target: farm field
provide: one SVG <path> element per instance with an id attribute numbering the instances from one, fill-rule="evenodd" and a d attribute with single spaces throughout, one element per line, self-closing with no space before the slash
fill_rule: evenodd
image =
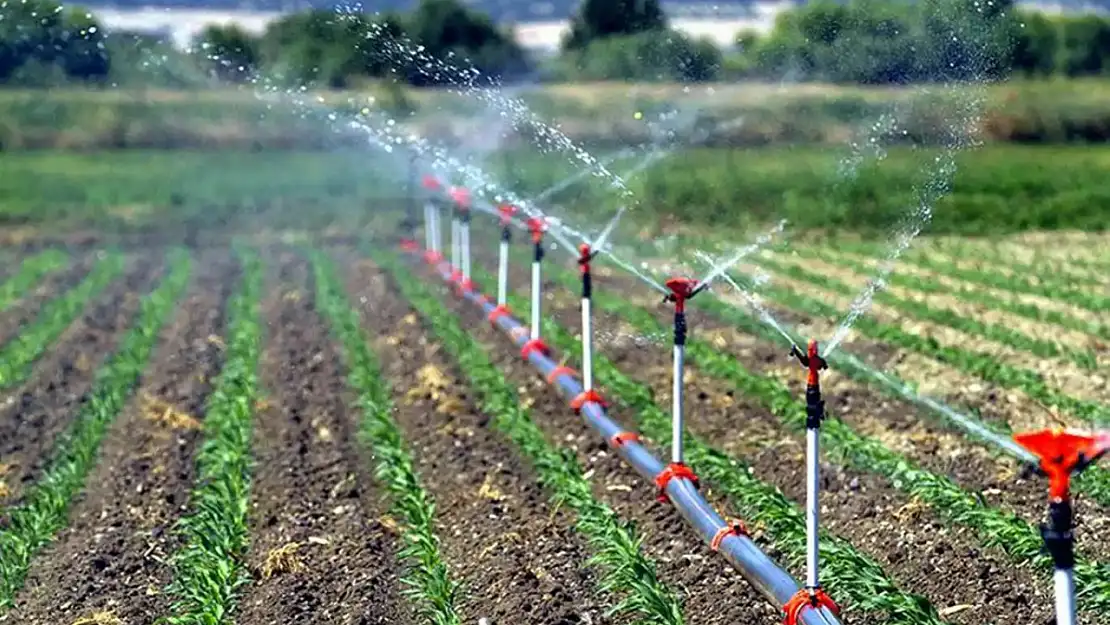
<path id="1" fill-rule="evenodd" d="M 712 550 L 567 406 L 565 398 L 521 360 L 519 348 L 382 229 L 267 230 L 265 209 L 216 231 L 203 215 L 186 245 L 167 244 L 177 233 L 135 239 L 89 237 L 77 246 L 27 233 L 0 276 L 0 560 L 0 622 L 99 625 L 214 622 L 262 623 L 774 623 L 782 613 Z M 920 399 L 925 395 L 1000 435 L 1033 427 L 1105 425 L 1110 419 L 1110 319 L 1106 315 L 1110 238 L 1097 234 L 1057 232 L 986 241 L 955 237 L 922 240 L 906 255 L 873 310 L 858 322 L 824 379 L 830 418 L 823 427 L 822 582 L 850 623 L 880 624 L 1048 622 L 1052 614 L 1051 562 L 1040 553 L 1045 484 L 996 447 Z M 805 572 L 803 377 L 783 341 L 765 330 L 725 288 L 692 304 L 686 392 L 689 463 L 702 479 L 701 492 L 722 514 L 743 519 L 757 545 L 799 580 Z M 595 270 L 595 378 L 614 418 L 664 458 L 670 441 L 670 314 L 656 295 L 600 259 Z M 771 274 L 761 293 L 775 316 L 803 334 L 824 336 L 883 251 L 869 242 L 839 240 L 767 250 L 734 275 Z M 1082 623 L 1110 623 L 1110 565 L 1110 469 L 1094 466 L 1076 482 L 1079 610 Z M 578 271 L 554 251 L 546 264 L 544 333 L 556 361 L 580 366 Z M 475 221 L 475 282 L 484 293 L 494 292 L 496 227 Z M 510 275 L 512 311 L 527 318 L 527 244 L 520 240 Z M 660 262 L 659 249 L 646 244 L 635 251 L 647 267 Z"/>

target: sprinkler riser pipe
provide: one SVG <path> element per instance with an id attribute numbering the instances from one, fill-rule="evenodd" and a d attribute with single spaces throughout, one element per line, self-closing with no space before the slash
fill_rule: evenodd
<path id="1" fill-rule="evenodd" d="M 462 263 L 462 273 L 465 280 L 471 279 L 470 227 L 468 219 L 464 219 L 461 224 L 460 229 L 460 239 Z"/>
<path id="2" fill-rule="evenodd" d="M 592 369 L 592 334 L 591 301 L 590 297 L 583 297 L 581 302 L 582 328 L 583 377 L 583 385 L 586 391 L 593 390 Z"/>
<path id="3" fill-rule="evenodd" d="M 498 286 L 497 306 L 506 306 L 507 302 L 508 261 L 509 257 L 509 242 L 503 237 L 499 244 Z"/>
<path id="4" fill-rule="evenodd" d="M 1057 625 L 1076 625 L 1076 615 L 1074 576 L 1073 569 L 1054 569 L 1054 581 L 1055 601 L 1056 621 Z"/>
<path id="5" fill-rule="evenodd" d="M 530 339 L 536 339 L 540 338 L 541 300 L 541 264 L 539 259 L 533 261 L 532 266 L 531 305 L 531 318 Z"/>
<path id="6" fill-rule="evenodd" d="M 441 214 L 438 205 L 434 203 L 430 203 L 430 207 L 432 219 L 432 249 L 438 254 L 442 254 Z"/>
<path id="7" fill-rule="evenodd" d="M 432 231 L 433 226 L 431 209 L 429 203 L 424 203 L 423 207 L 424 217 L 425 250 L 434 250 L 433 244 Z"/>
<path id="8" fill-rule="evenodd" d="M 807 483 L 806 509 L 807 543 L 807 588 L 814 589 L 819 588 L 819 537 L 818 533 L 819 523 L 819 466 L 818 462 L 819 446 L 819 428 L 807 428 L 806 435 L 807 455 L 806 453 Z"/>
<path id="9" fill-rule="evenodd" d="M 799 585 L 794 579 L 761 551 L 749 537 L 728 535 L 720 543 L 719 552 L 748 582 L 776 606 L 784 605 L 799 591 Z M 666 488 L 666 492 L 678 512 L 706 543 L 710 542 L 718 530 L 726 524 L 714 508 L 707 503 L 690 483 L 683 479 L 671 479 Z M 650 484 L 664 468 L 664 464 L 638 442 L 630 441 L 618 447 L 615 452 Z M 587 402 L 582 406 L 581 414 L 585 421 L 607 440 L 627 430 L 610 418 L 603 407 L 593 402 Z M 825 608 L 803 610 L 799 621 L 804 625 L 840 625 L 839 619 Z M 524 325 L 510 315 L 499 315 L 495 323 L 518 347 L 522 347 L 528 340 L 518 334 Z M 554 386 L 569 399 L 576 397 L 585 390 L 572 375 L 563 374 L 554 379 Z M 527 359 L 545 379 L 558 367 L 558 363 L 538 351 L 532 351 Z M 462 293 L 465 299 L 479 306 L 485 315 L 489 315 L 495 306 L 476 291 Z M 437 268 L 443 279 L 450 281 L 450 269 L 441 263 Z"/>
<path id="10" fill-rule="evenodd" d="M 451 223 L 451 265 L 454 269 L 458 269 L 460 265 L 460 249 L 461 225 L 456 216 L 453 216 Z"/>
<path id="11" fill-rule="evenodd" d="M 673 348 L 673 394 L 672 417 L 672 462 L 682 463 L 684 455 L 683 438 L 684 425 L 683 420 L 684 387 L 683 383 L 684 367 L 684 345 L 675 344 Z"/>

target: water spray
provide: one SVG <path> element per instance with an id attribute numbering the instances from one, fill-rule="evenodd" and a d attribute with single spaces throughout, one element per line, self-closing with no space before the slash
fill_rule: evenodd
<path id="1" fill-rule="evenodd" d="M 419 248 L 415 238 L 415 231 L 417 224 L 415 211 L 416 197 L 416 184 L 418 155 L 414 153 L 410 158 L 406 189 L 406 200 L 405 215 L 401 223 L 401 248 L 407 251 L 414 251 Z M 427 217 L 427 210 L 424 215 Z"/>
<path id="2" fill-rule="evenodd" d="M 824 607 L 838 615 L 839 609 L 829 596 L 821 589 L 818 572 L 819 568 L 819 434 L 821 422 L 825 417 L 825 407 L 820 388 L 820 371 L 829 368 L 826 360 L 819 355 L 817 341 L 811 340 L 805 353 L 794 343 L 789 354 L 795 357 L 807 371 L 805 396 L 806 402 L 806 517 L 807 543 L 807 583 L 786 606 L 787 615 L 799 612 L 807 606 L 814 608 Z"/>
<path id="3" fill-rule="evenodd" d="M 540 341 L 541 303 L 541 262 L 544 256 L 543 241 L 543 235 L 547 228 L 547 221 L 541 217 L 531 217 L 526 224 L 531 233 L 534 252 L 532 266 L 531 297 L 531 316 L 530 339 L 534 341 Z"/>
<path id="4" fill-rule="evenodd" d="M 511 239 L 512 219 L 517 210 L 513 204 L 502 204 L 499 208 L 500 222 L 501 228 L 499 246 L 498 285 L 497 304 L 499 308 L 507 310 L 507 292 L 509 249 Z"/>
<path id="5" fill-rule="evenodd" d="M 440 221 L 441 213 L 437 193 L 441 188 L 437 179 L 430 174 L 423 177 L 423 185 L 430 195 L 425 203 L 425 221 L 428 241 L 427 246 L 426 259 L 431 263 L 437 263 L 443 258 L 442 251 L 442 241 L 440 227 Z"/>
<path id="6" fill-rule="evenodd" d="M 1015 434 L 1014 440 L 1040 459 L 1033 470 L 1049 479 L 1048 524 L 1042 524 L 1040 529 L 1046 550 L 1053 559 L 1056 625 L 1076 625 L 1076 608 L 1074 578 L 1074 532 L 1073 511 L 1069 491 L 1071 476 L 1091 465 L 1110 450 L 1110 431 L 1094 433 L 1060 429 L 1048 429 Z"/>

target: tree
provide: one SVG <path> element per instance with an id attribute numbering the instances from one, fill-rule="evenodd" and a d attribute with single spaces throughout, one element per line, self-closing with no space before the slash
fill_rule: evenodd
<path id="1" fill-rule="evenodd" d="M 1062 19 L 1063 31 L 1063 71 L 1069 76 L 1093 75 L 1110 72 L 1110 22 L 1093 15 Z"/>
<path id="2" fill-rule="evenodd" d="M 244 82 L 254 75 L 260 60 L 259 43 L 256 38 L 236 25 L 220 26 L 211 24 L 198 35 L 196 45 L 200 50 L 208 70 L 219 79 L 234 82 Z"/>
<path id="3" fill-rule="evenodd" d="M 1061 27 L 1058 22 L 1038 12 L 1027 12 L 1020 15 L 1021 27 L 1015 40 L 1012 61 L 1013 69 L 1030 77 L 1039 76 L 1049 76 L 1056 72 L 1059 62 L 1059 51 L 1061 47 Z"/>
<path id="4" fill-rule="evenodd" d="M 570 30 L 563 43 L 564 50 L 581 50 L 595 40 L 616 36 L 633 35 L 650 31 L 660 31 L 667 28 L 667 22 L 659 0 L 583 0 L 579 10 L 572 20 Z"/>
<path id="5" fill-rule="evenodd" d="M 522 73 L 527 70 L 528 65 L 525 53 L 512 36 L 499 30 L 489 17 L 473 10 L 456 0 L 422 0 L 407 21 L 407 31 L 414 42 L 422 46 L 425 54 L 445 61 L 457 56 L 467 61 L 461 63 L 450 61 L 461 70 L 469 69 L 469 64 L 491 80 Z M 408 79 L 415 84 L 450 82 L 473 77 L 439 75 L 437 71 L 429 73 L 416 64 L 406 69 Z"/>

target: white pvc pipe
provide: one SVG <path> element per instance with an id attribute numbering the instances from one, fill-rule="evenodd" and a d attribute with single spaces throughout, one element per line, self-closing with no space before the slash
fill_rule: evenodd
<path id="1" fill-rule="evenodd" d="M 497 302 L 498 306 L 505 306 L 507 302 L 508 261 L 509 253 L 509 242 L 501 240 L 499 247 L 498 284 L 498 297 Z"/>
<path id="2" fill-rule="evenodd" d="M 673 360 L 673 394 L 672 417 L 672 462 L 677 463 L 683 462 L 684 453 L 683 444 L 683 400 L 684 386 L 683 382 L 684 368 L 684 345 L 674 345 Z"/>
<path id="3" fill-rule="evenodd" d="M 807 451 L 806 456 L 806 481 L 807 485 L 806 498 L 807 556 L 807 588 L 814 589 L 819 587 L 818 567 L 819 561 L 819 539 L 818 535 L 819 517 L 818 497 L 819 477 L 818 455 L 819 449 L 819 429 L 809 428 L 806 432 Z"/>
<path id="4" fill-rule="evenodd" d="M 432 223 L 432 236 L 433 250 L 441 255 L 442 252 L 442 241 L 441 230 L 440 211 L 438 206 L 434 204 L 431 205 Z"/>
<path id="5" fill-rule="evenodd" d="M 1074 578 L 1072 569 L 1055 569 L 1054 577 L 1056 621 L 1057 625 L 1076 625 L 1076 613 L 1075 599 Z"/>
<path id="6" fill-rule="evenodd" d="M 460 265 L 460 224 L 458 219 L 453 216 L 451 223 L 451 266 L 453 270 L 457 270 Z"/>
<path id="7" fill-rule="evenodd" d="M 541 269 L 539 261 L 533 261 L 532 266 L 532 287 L 531 294 L 532 298 L 531 307 L 531 324 L 530 339 L 536 339 L 540 338 L 541 295 L 540 290 Z"/>
<path id="8" fill-rule="evenodd" d="M 430 207 L 428 203 L 424 203 L 423 207 L 424 219 L 425 249 L 428 250 L 433 250 L 432 231 L 432 219 Z"/>
<path id="9" fill-rule="evenodd" d="M 582 320 L 582 342 L 583 364 L 583 386 L 586 391 L 592 390 L 592 334 L 591 311 L 591 299 L 583 297 L 581 302 Z"/>
<path id="10" fill-rule="evenodd" d="M 471 276 L 470 234 L 470 229 L 469 222 L 463 221 L 460 225 L 460 241 L 462 261 L 462 272 L 465 280 L 469 280 Z"/>

